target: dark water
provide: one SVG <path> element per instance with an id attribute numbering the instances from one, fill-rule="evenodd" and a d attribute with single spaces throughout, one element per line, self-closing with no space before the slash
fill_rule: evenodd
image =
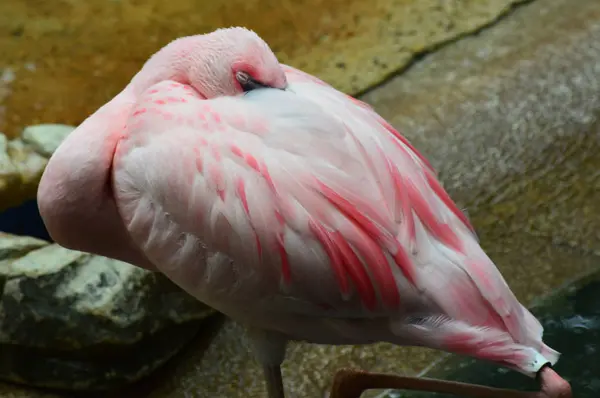
<path id="1" fill-rule="evenodd" d="M 545 327 L 544 339 L 549 345 L 563 354 L 554 369 L 572 385 L 574 398 L 600 398 L 600 276 L 594 280 L 589 281 L 580 288 L 567 291 L 565 296 L 542 305 L 534 312 Z M 526 390 L 539 390 L 536 382 L 516 372 L 503 369 L 481 361 L 453 358 L 441 370 L 437 370 L 427 376 L 507 388 Z M 443 394 L 398 392 L 390 395 L 396 398 L 451 398 L 456 396 Z M 447 373 L 446 369 L 453 369 Z"/>
<path id="2" fill-rule="evenodd" d="M 26 235 L 50 241 L 50 237 L 47 232 L 39 213 L 36 200 L 30 200 L 17 207 L 10 208 L 0 213 L 0 231 L 16 235 Z"/>

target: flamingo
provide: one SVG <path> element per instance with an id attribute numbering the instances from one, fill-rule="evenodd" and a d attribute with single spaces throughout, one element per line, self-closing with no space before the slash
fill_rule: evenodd
<path id="1" fill-rule="evenodd" d="M 297 69 L 280 63 L 269 47 L 254 31 L 236 27 L 174 40 L 154 54 L 119 94 L 84 121 L 59 147 L 47 165 L 38 189 L 38 208 L 51 237 L 62 246 L 121 260 L 165 275 L 191 295 L 246 326 L 258 360 L 264 370 L 269 398 L 285 397 L 280 368 L 288 341 L 299 340 L 320 344 L 368 344 L 382 341 L 401 345 L 424 346 L 494 362 L 540 380 L 541 391 L 529 393 L 473 385 L 343 370 L 336 375 L 331 396 L 356 397 L 365 389 L 389 387 L 441 391 L 475 397 L 571 397 L 570 385 L 552 369 L 560 354 L 542 342 L 543 327 L 517 299 L 490 258 L 482 251 L 472 225 L 443 189 L 430 163 L 394 128 L 366 104 Z"/>

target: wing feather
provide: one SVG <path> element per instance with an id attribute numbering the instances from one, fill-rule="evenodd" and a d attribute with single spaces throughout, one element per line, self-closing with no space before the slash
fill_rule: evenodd
<path id="1" fill-rule="evenodd" d="M 129 134 L 124 140 L 119 172 L 129 183 L 128 188 L 144 195 L 186 233 L 195 237 L 211 251 L 221 252 L 268 279 L 277 281 L 279 295 L 310 304 L 309 310 L 333 308 L 355 315 L 398 312 L 401 306 L 425 293 L 453 317 L 470 308 L 463 298 L 481 296 L 512 332 L 517 333 L 521 307 L 495 267 L 478 246 L 471 226 L 440 185 L 430 164 L 398 133 L 367 105 L 341 93 L 315 78 L 286 66 L 290 90 L 258 90 L 243 96 L 201 100 L 187 90 L 167 82 L 159 83 L 140 100 L 130 119 Z M 471 320 L 497 324 L 502 321 L 487 319 L 489 313 L 478 308 L 469 315 Z M 455 300 L 451 302 L 442 295 L 444 291 L 454 292 Z"/>
<path id="2" fill-rule="evenodd" d="M 473 308 L 473 297 L 482 297 L 485 304 L 470 312 L 470 321 L 486 315 L 497 320 L 486 320 L 490 325 L 503 326 L 517 339 L 522 341 L 526 338 L 525 325 L 538 330 L 540 325 L 530 317 L 525 321 L 526 314 L 496 267 L 479 246 L 474 230 L 464 213 L 459 210 L 437 179 L 435 171 L 429 162 L 398 132 L 369 106 L 330 88 L 325 84 L 315 84 L 308 75 L 286 65 L 286 73 L 294 91 L 342 117 L 356 140 L 369 153 L 381 153 L 380 157 L 370 157 L 375 164 L 371 166 L 375 180 L 386 183 L 380 184 L 380 191 L 386 202 L 397 205 L 389 210 L 403 227 L 397 237 L 411 255 L 418 274 L 422 268 L 437 268 L 440 275 L 436 278 L 431 273 L 423 274 L 428 276 L 416 280 L 416 284 L 424 289 L 440 303 L 448 303 L 443 308 L 449 313 L 457 317 L 464 309 Z M 419 251 L 432 249 L 443 253 L 428 267 L 419 260 Z M 450 279 L 442 278 L 448 269 L 460 269 L 475 286 L 470 288 L 454 271 Z M 422 239 L 417 243 L 415 223 L 427 232 L 429 245 Z M 456 292 L 455 300 L 447 300 L 442 295 L 455 288 Z M 390 175 L 395 189 L 391 191 L 385 188 Z"/>

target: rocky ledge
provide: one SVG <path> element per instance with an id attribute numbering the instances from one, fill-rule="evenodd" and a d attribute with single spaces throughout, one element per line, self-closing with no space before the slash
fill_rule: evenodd
<path id="1" fill-rule="evenodd" d="M 205 319 L 215 312 L 185 293 L 161 275 L 143 270 L 122 262 L 71 250 L 33 238 L 0 233 L 0 379 L 35 386 L 74 390 L 100 390 L 117 387 L 145 376 L 167 361 L 198 333 Z"/>
<path id="2" fill-rule="evenodd" d="M 18 139 L 8 140 L 6 136 L 0 133 L 0 212 L 10 207 L 18 205 L 24 201 L 35 197 L 38 184 L 49 158 L 61 142 L 75 128 L 70 126 L 57 124 L 43 124 L 26 128 Z"/>

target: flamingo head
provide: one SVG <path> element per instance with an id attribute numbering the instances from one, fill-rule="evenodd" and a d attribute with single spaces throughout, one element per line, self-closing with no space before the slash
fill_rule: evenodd
<path id="1" fill-rule="evenodd" d="M 190 85 L 197 90 L 199 94 L 208 99 L 223 96 L 236 96 L 255 89 L 264 88 L 286 89 L 287 85 L 285 73 L 272 50 L 255 32 L 241 27 L 219 29 L 208 34 L 183 37 L 170 43 L 150 58 L 132 82 L 140 91 L 162 80 L 171 79 Z"/>

